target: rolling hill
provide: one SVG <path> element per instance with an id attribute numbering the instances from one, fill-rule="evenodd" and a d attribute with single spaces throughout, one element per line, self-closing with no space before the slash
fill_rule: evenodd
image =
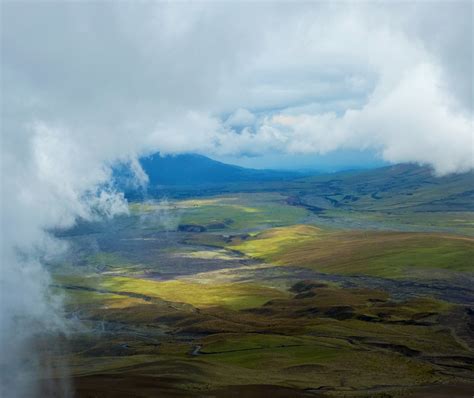
<path id="1" fill-rule="evenodd" d="M 430 212 L 447 211 L 474 211 L 474 173 L 453 174 L 440 177 L 435 176 L 430 168 L 407 164 L 396 165 L 370 170 L 339 173 L 310 177 L 301 181 L 307 188 L 301 187 L 304 202 L 310 205 L 319 205 L 324 208 L 329 207 L 371 210 L 375 211 L 383 209 L 401 210 L 409 208 L 419 212 L 426 211 Z"/>

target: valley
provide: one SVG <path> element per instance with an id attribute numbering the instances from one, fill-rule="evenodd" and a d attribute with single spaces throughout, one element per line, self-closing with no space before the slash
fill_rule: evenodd
<path id="1" fill-rule="evenodd" d="M 417 397 L 425 391 L 459 391 L 460 397 L 474 386 L 474 243 L 471 213 L 455 207 L 451 213 L 445 199 L 442 211 L 431 213 L 429 224 L 409 207 L 397 212 L 393 192 L 386 207 L 379 205 L 381 199 L 367 199 L 380 212 L 396 213 L 398 229 L 389 221 L 368 217 L 353 204 L 315 210 L 292 200 L 294 188 L 263 190 L 259 192 L 232 192 L 200 197 L 188 191 L 185 198 L 150 199 L 130 202 L 128 214 L 108 220 L 80 223 L 71 230 L 55 232 L 70 245 L 66 255 L 49 263 L 53 276 L 52 291 L 63 298 L 70 332 L 54 341 L 68 357 L 52 358 L 59 365 L 67 360 L 75 394 L 79 397 L 231 397 L 235 396 L 310 397 Z M 346 217 L 358 220 L 358 227 L 340 221 Z M 462 217 L 463 223 L 453 224 L 453 217 Z M 408 223 L 405 217 L 409 210 L 413 216 Z"/>

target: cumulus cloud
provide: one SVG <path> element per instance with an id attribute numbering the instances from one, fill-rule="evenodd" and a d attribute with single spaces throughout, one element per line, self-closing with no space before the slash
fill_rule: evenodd
<path id="1" fill-rule="evenodd" d="M 39 121 L 67 126 L 88 140 L 93 138 L 108 159 L 160 149 L 166 152 L 197 151 L 204 153 L 233 153 L 251 140 L 253 153 L 262 153 L 270 149 L 264 137 L 283 136 L 291 145 L 278 147 L 281 152 L 293 152 L 300 146 L 305 152 L 325 153 L 330 140 L 332 151 L 344 146 L 344 141 L 337 140 L 334 122 L 324 134 L 318 125 L 335 113 L 338 124 L 365 138 L 354 140 L 362 147 L 375 147 L 386 160 L 422 162 L 432 166 L 440 173 L 470 169 L 468 153 L 472 148 L 464 133 L 458 132 L 460 113 L 467 124 L 472 122 L 472 2 L 445 3 L 309 4 L 270 3 L 248 4 L 231 3 L 207 5 L 203 3 L 187 4 L 149 3 L 140 5 L 101 3 L 36 4 L 30 3 L 8 4 L 3 13 L 6 26 L 2 40 L 3 81 L 13 119 L 23 122 Z M 405 107 L 395 107 L 378 121 L 377 134 L 363 130 L 359 115 L 357 126 L 350 126 L 351 113 L 365 109 L 365 113 L 400 94 L 402 87 L 405 91 Z M 421 157 L 401 153 L 401 146 L 418 147 L 429 136 L 435 141 L 451 138 L 465 161 L 446 167 L 453 155 L 450 151 L 423 151 L 434 155 Z M 277 134 L 278 124 L 272 123 L 273 134 L 269 133 L 267 123 L 276 114 L 291 115 L 317 123 L 304 134 L 288 129 Z M 398 143 L 391 131 L 396 118 L 407 121 L 408 117 L 402 113 L 414 107 L 424 114 L 425 123 L 406 123 Z M 442 107 L 444 114 L 443 130 L 432 131 L 429 122 Z M 411 96 L 407 85 L 410 79 L 413 88 Z M 245 126 L 252 131 L 245 135 Z"/>
<path id="2" fill-rule="evenodd" d="M 254 124 L 257 118 L 253 113 L 248 110 L 244 108 L 239 108 L 234 112 L 225 120 L 225 125 L 235 128 L 250 126 Z"/>
<path id="3" fill-rule="evenodd" d="M 130 162 L 139 182 L 147 182 L 136 161 L 137 156 L 158 151 L 169 153 L 194 151 L 206 154 L 327 153 L 340 149 L 373 149 L 389 162 L 415 162 L 431 165 L 438 174 L 465 171 L 473 168 L 472 1 L 449 2 L 388 3 L 210 3 L 12 2 L 2 2 L 1 19 L 2 215 L 1 329 L 3 366 L 20 365 L 22 343 L 31 338 L 32 324 L 41 325 L 41 330 L 61 328 L 60 309 L 48 297 L 48 277 L 40 263 L 43 254 L 59 250 L 47 232 L 52 228 L 71 226 L 77 218 L 105 217 L 127 210 L 122 196 L 107 186 L 113 162 Z"/>
<path id="4" fill-rule="evenodd" d="M 371 96 L 368 102 L 360 109 L 350 109 L 341 115 L 331 112 L 312 114 L 303 113 L 298 115 L 279 113 L 265 119 L 255 132 L 247 131 L 236 139 L 231 140 L 229 146 L 236 152 L 258 152 L 262 149 L 299 154 L 315 153 L 324 154 L 337 149 L 372 149 L 381 153 L 384 159 L 392 163 L 407 162 L 414 162 L 433 165 L 438 174 L 469 171 L 473 166 L 472 137 L 472 118 L 462 113 L 450 111 L 449 99 L 440 87 L 439 72 L 431 64 L 421 64 L 408 71 L 395 85 L 385 88 L 382 83 Z"/>

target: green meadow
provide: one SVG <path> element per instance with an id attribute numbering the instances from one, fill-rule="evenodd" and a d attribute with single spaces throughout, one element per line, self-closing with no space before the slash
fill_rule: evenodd
<path id="1" fill-rule="evenodd" d="M 348 172 L 330 186 L 336 191 L 342 186 L 351 190 L 348 195 L 326 192 L 314 195 L 315 188 L 322 189 L 322 176 L 259 187 L 249 185 L 246 192 L 229 191 L 225 194 L 130 203 L 130 214 L 94 228 L 76 229 L 68 239 L 75 253 L 53 266 L 52 292 L 62 297 L 72 332 L 55 340 L 55 345 L 67 347 L 68 357 L 53 358 L 53 376 L 67 359 L 77 396 L 204 397 L 261 396 L 304 397 L 408 397 L 419 389 L 444 385 L 454 388 L 472 384 L 474 353 L 472 309 L 474 302 L 474 240 L 472 236 L 472 211 L 449 211 L 447 202 L 435 213 L 430 203 L 444 192 L 438 187 L 416 186 L 403 207 L 400 192 L 408 188 L 365 193 Z M 461 185 L 457 183 L 450 187 L 454 196 Z M 87 246 L 94 241 L 94 252 Z"/>
<path id="2" fill-rule="evenodd" d="M 249 256 L 282 265 L 303 266 L 323 272 L 356 275 L 368 275 L 389 278 L 401 278 L 424 273 L 428 276 L 430 270 L 443 270 L 457 272 L 473 272 L 472 260 L 474 256 L 474 238 L 428 233 L 355 231 L 345 232 L 323 231 L 317 228 L 302 225 L 272 229 L 260 233 L 243 242 L 228 246 Z"/>

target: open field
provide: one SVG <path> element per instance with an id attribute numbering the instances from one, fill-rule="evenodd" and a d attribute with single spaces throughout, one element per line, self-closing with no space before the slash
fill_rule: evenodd
<path id="1" fill-rule="evenodd" d="M 220 196 L 202 199 L 189 199 L 176 201 L 154 202 L 141 203 L 136 201 L 130 205 L 132 214 L 153 214 L 162 215 L 166 214 L 169 219 L 179 221 L 179 224 L 190 225 L 198 225 L 210 230 L 248 230 L 270 226 L 291 225 L 305 220 L 311 213 L 306 209 L 285 204 L 285 197 L 277 193 L 255 194 L 241 194 L 237 193 L 229 196 Z M 171 227 L 177 227 L 176 222 Z"/>
<path id="2" fill-rule="evenodd" d="M 83 324 L 88 326 L 89 332 L 79 331 L 69 342 L 71 370 L 81 386 L 85 377 L 113 377 L 119 382 L 131 377 L 156 377 L 155 390 L 165 378 L 164 387 L 176 394 L 203 396 L 212 396 L 214 391 L 229 385 L 272 385 L 296 391 L 324 392 L 330 395 L 347 394 L 357 397 L 360 392 L 383 387 L 399 397 L 410 390 L 410 386 L 469 379 L 473 361 L 472 348 L 456 333 L 456 324 L 441 320 L 459 312 L 458 307 L 428 298 L 394 303 L 384 291 L 332 287 L 317 281 L 301 281 L 285 291 L 276 290 L 263 305 L 252 300 L 257 291 L 262 298 L 269 289 L 255 286 L 252 290 L 239 290 L 249 305 L 239 306 L 217 297 L 197 300 L 192 289 L 177 289 L 178 301 L 171 301 L 161 283 L 139 279 L 132 282 L 106 277 L 97 291 L 80 290 L 91 286 L 80 285 L 80 280 L 61 280 L 70 297 L 69 311 L 81 314 Z M 230 295 L 236 292 L 210 282 L 201 288 L 210 292 L 225 291 Z M 84 292 L 88 292 L 88 300 L 83 299 Z"/>
<path id="3" fill-rule="evenodd" d="M 69 243 L 69 253 L 51 262 L 53 292 L 62 295 L 70 328 L 69 336 L 56 336 L 51 343 L 46 336 L 40 347 L 48 357 L 50 343 L 65 354 L 53 356 L 53 376 L 67 363 L 73 382 L 72 388 L 78 397 L 294 397 L 419 397 L 424 392 L 453 391 L 463 397 L 474 388 L 474 271 L 473 267 L 474 243 L 469 231 L 472 212 L 459 212 L 451 219 L 444 210 L 434 214 L 412 212 L 412 225 L 398 211 L 387 221 L 385 207 L 366 213 L 343 206 L 328 206 L 323 212 L 294 199 L 288 191 L 248 193 L 229 192 L 224 195 L 131 203 L 129 215 L 94 223 L 83 223 L 71 230 L 57 233 Z M 349 228 L 348 216 L 361 225 L 360 229 Z M 293 183 L 308 187 L 309 179 L 301 182 L 287 182 L 289 191 Z M 395 219 L 404 228 L 391 228 Z"/>
<path id="4" fill-rule="evenodd" d="M 435 234 L 363 231 L 339 232 L 322 231 L 317 228 L 302 225 L 268 230 L 237 244 L 228 246 L 249 256 L 277 264 L 302 266 L 328 273 L 377 276 L 388 278 L 408 278 L 416 276 L 432 276 L 438 271 L 442 271 L 465 272 L 473 272 L 472 260 L 474 256 L 474 238 Z"/>

